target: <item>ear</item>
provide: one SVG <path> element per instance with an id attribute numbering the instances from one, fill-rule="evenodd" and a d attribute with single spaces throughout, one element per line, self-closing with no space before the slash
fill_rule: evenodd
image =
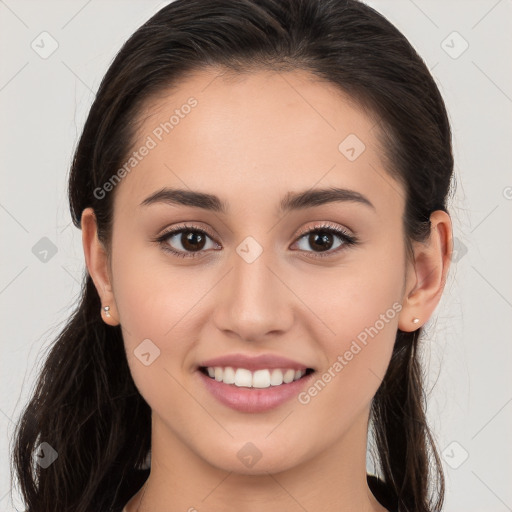
<path id="1" fill-rule="evenodd" d="M 117 308 L 115 302 L 112 286 L 112 282 L 107 251 L 102 243 L 98 238 L 96 217 L 93 208 L 86 208 L 83 212 L 81 218 L 82 242 L 87 269 L 94 283 L 102 304 L 101 311 L 98 312 L 106 324 L 114 326 L 119 325 Z M 110 307 L 107 313 L 103 308 L 106 306 Z"/>
<path id="2" fill-rule="evenodd" d="M 398 328 L 405 332 L 411 332 L 427 322 L 440 301 L 444 289 L 453 251 L 452 226 L 450 216 L 442 210 L 436 210 L 430 215 L 431 230 L 429 239 L 424 243 L 414 243 L 414 264 L 410 264 L 407 272 L 405 297 L 403 303 L 403 308 L 400 314 Z M 419 323 L 413 324 L 412 318 L 419 318 Z"/>

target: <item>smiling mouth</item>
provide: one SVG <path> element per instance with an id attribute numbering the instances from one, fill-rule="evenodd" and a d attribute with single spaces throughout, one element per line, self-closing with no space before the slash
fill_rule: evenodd
<path id="1" fill-rule="evenodd" d="M 231 386 L 247 388 L 260 389 L 283 386 L 299 380 L 309 375 L 315 371 L 311 367 L 304 370 L 296 370 L 284 368 L 280 369 L 263 369 L 252 371 L 244 368 L 224 367 L 208 367 L 200 366 L 199 371 L 211 379 Z"/>

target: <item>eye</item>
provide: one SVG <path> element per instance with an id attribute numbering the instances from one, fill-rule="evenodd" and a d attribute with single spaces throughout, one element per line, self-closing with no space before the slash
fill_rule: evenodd
<path id="1" fill-rule="evenodd" d="M 314 257 L 322 257 L 333 256 L 346 248 L 357 244 L 358 242 L 357 238 L 351 235 L 341 228 L 335 225 L 328 223 L 324 223 L 320 225 L 301 233 L 297 243 L 304 239 L 303 246 L 309 243 L 311 247 L 318 249 L 318 251 L 305 251 L 315 253 Z M 336 244 L 332 240 L 333 236 L 342 242 L 335 246 L 335 250 L 329 250 Z"/>
<path id="2" fill-rule="evenodd" d="M 184 225 L 174 229 L 167 231 L 158 237 L 155 241 L 161 244 L 162 248 L 166 251 L 183 258 L 190 258 L 197 257 L 202 251 L 207 249 L 207 239 L 211 240 L 212 236 L 204 230 L 197 227 Z M 177 246 L 177 249 L 173 248 L 172 245 Z"/>
<path id="3" fill-rule="evenodd" d="M 154 240 L 162 246 L 162 249 L 176 256 L 183 258 L 193 258 L 198 256 L 209 247 L 205 247 L 209 240 L 212 240 L 213 236 L 203 229 L 197 227 L 192 225 L 185 225 L 174 228 L 163 233 Z M 345 249 L 346 247 L 356 245 L 358 242 L 357 238 L 351 235 L 338 226 L 329 223 L 325 223 L 302 232 L 295 243 L 300 244 L 302 239 L 312 247 L 318 250 L 306 251 L 315 253 L 315 257 L 321 258 L 334 255 Z M 335 246 L 335 250 L 331 250 L 335 243 L 331 241 L 333 237 L 337 238 L 340 242 Z M 218 244 L 214 243 L 213 245 L 219 248 Z M 306 250 L 302 246 L 300 250 Z"/>

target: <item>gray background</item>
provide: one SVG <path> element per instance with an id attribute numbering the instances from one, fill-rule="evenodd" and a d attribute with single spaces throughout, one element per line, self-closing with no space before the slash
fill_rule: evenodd
<path id="1" fill-rule="evenodd" d="M 393 22 L 409 39 L 431 69 L 447 105 L 453 129 L 456 166 L 456 194 L 450 205 L 456 245 L 455 257 L 442 301 L 427 325 L 425 363 L 428 379 L 429 418 L 443 456 L 447 482 L 446 511 L 512 511 L 511 469 L 512 383 L 511 379 L 512 273 L 510 269 L 512 237 L 512 174 L 510 170 L 512 137 L 512 0 L 375 0 L 367 2 Z M 95 92 L 106 69 L 126 38 L 166 2 L 113 0 L 32 1 L 0 0 L 0 148 L 0 223 L 2 246 L 0 273 L 0 310 L 2 325 L 1 358 L 0 435 L 0 510 L 22 510 L 16 492 L 10 493 L 11 483 L 8 461 L 11 438 L 17 418 L 32 389 L 34 379 L 47 350 L 74 307 L 84 266 L 80 233 L 70 222 L 66 193 L 66 180 L 73 150 Z M 43 54 L 59 44 L 51 55 Z"/>

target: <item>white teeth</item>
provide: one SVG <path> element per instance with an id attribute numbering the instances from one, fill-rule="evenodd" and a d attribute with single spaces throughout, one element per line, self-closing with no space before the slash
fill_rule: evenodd
<path id="1" fill-rule="evenodd" d="M 283 374 L 281 370 L 279 369 L 273 369 L 271 375 L 270 380 L 270 384 L 273 386 L 281 385 L 283 382 Z"/>
<path id="2" fill-rule="evenodd" d="M 254 372 L 253 377 L 252 383 L 252 387 L 257 388 L 265 388 L 270 387 L 271 383 L 270 378 L 270 374 L 269 370 L 264 369 L 262 370 L 258 370 Z"/>
<path id="3" fill-rule="evenodd" d="M 239 387 L 251 387 L 252 385 L 252 374 L 249 370 L 241 368 L 238 368 L 235 373 L 235 380 L 234 384 Z M 219 369 L 222 371 L 221 367 Z M 217 372 L 217 367 L 216 370 Z"/>
<path id="4" fill-rule="evenodd" d="M 293 369 L 287 369 L 283 377 L 284 384 L 285 383 L 289 383 L 293 381 L 294 380 L 295 372 Z"/>
<path id="5" fill-rule="evenodd" d="M 224 369 L 223 374 L 223 382 L 227 384 L 234 384 L 236 379 L 235 380 L 236 375 L 234 369 L 230 367 L 228 367 Z"/>
<path id="6" fill-rule="evenodd" d="M 277 386 L 298 380 L 307 372 L 304 370 L 284 369 L 263 369 L 252 372 L 248 369 L 240 368 L 235 369 L 232 367 L 208 367 L 207 372 L 209 376 L 219 382 L 230 384 L 240 387 L 267 388 L 271 386 Z"/>

